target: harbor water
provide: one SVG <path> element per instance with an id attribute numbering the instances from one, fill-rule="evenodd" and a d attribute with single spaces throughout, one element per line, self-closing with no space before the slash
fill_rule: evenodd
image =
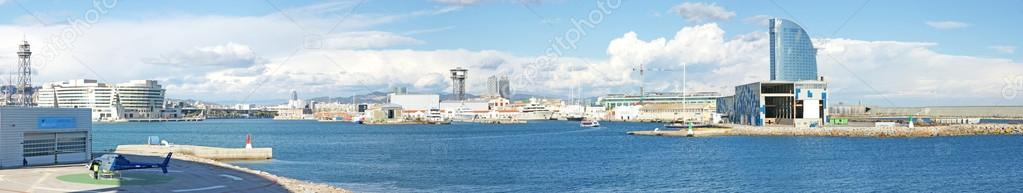
<path id="1" fill-rule="evenodd" d="M 462 123 L 447 125 L 364 125 L 334 122 L 254 120 L 208 120 L 200 122 L 177 122 L 94 124 L 93 141 L 95 151 L 112 149 L 118 144 L 141 144 L 150 136 L 157 136 L 172 143 L 224 147 L 243 147 L 246 134 L 252 133 L 254 147 L 274 147 L 274 160 L 231 162 L 238 165 L 298 179 L 331 184 L 358 192 L 720 192 L 756 191 L 777 192 L 829 192 L 833 190 L 859 192 L 890 191 L 994 192 L 1023 190 L 1023 136 L 983 136 L 914 138 L 764 137 L 728 137 L 680 138 L 629 136 L 626 131 L 647 130 L 663 126 L 659 124 L 602 122 L 599 128 L 580 128 L 578 122 L 558 121 L 532 122 L 528 124 L 493 125 Z"/>

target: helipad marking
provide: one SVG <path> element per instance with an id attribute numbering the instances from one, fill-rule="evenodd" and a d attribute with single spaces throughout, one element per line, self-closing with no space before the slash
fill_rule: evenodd
<path id="1" fill-rule="evenodd" d="M 31 190 L 35 189 L 38 189 L 40 184 L 52 174 L 48 172 L 44 172 L 42 177 L 38 178 L 30 187 L 28 192 L 34 192 Z"/>
<path id="2" fill-rule="evenodd" d="M 219 185 L 217 186 L 213 186 L 201 188 L 190 189 L 186 189 L 172 190 L 172 192 L 187 192 L 198 191 L 209 190 L 221 188 L 227 187 L 223 185 Z"/>
<path id="3" fill-rule="evenodd" d="M 44 190 L 62 192 L 83 192 L 98 193 L 102 193 L 104 192 L 85 190 L 80 190 L 62 189 L 57 188 L 39 187 L 35 187 L 34 189 Z M 114 192 L 112 191 L 103 191 L 106 192 Z"/>
<path id="4" fill-rule="evenodd" d="M 135 170 L 133 171 L 150 172 L 162 172 L 162 170 L 158 169 L 142 169 L 140 170 Z M 168 173 L 180 173 L 184 171 L 176 170 L 168 170 Z"/>
<path id="5" fill-rule="evenodd" d="M 232 179 L 233 180 L 239 181 L 243 180 L 242 178 L 226 174 L 221 174 L 220 176 Z"/>

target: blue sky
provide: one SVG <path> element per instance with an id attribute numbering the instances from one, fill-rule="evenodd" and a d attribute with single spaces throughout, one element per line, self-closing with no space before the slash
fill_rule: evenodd
<path id="1" fill-rule="evenodd" d="M 739 48 L 740 40 L 760 43 L 767 28 L 760 22 L 767 17 L 784 17 L 798 22 L 832 54 L 819 59 L 822 75 L 834 77 L 833 92 L 846 102 L 862 101 L 892 106 L 941 105 L 985 105 L 1022 104 L 1020 97 L 995 96 L 1000 88 L 1015 86 L 1001 81 L 1022 74 L 1020 63 L 1023 57 L 1015 48 L 1023 44 L 1019 19 L 1023 17 L 1023 1 L 682 1 L 646 1 L 624 0 L 581 38 L 576 49 L 567 50 L 553 67 L 530 67 L 528 63 L 544 55 L 553 40 L 573 29 L 573 20 L 583 20 L 604 1 L 533 0 L 529 1 L 491 0 L 387 1 L 374 0 L 328 1 L 120 1 L 74 41 L 76 48 L 52 59 L 55 65 L 68 65 L 69 72 L 40 72 L 40 81 L 56 81 L 80 78 L 108 79 L 111 83 L 133 79 L 163 80 L 171 97 L 202 99 L 227 102 L 270 101 L 286 98 L 288 87 L 313 96 L 339 96 L 369 92 L 367 88 L 408 85 L 421 92 L 445 92 L 447 81 L 436 76 L 452 66 L 466 66 L 482 80 L 492 73 L 526 77 L 528 83 L 551 84 L 540 88 L 518 86 L 518 92 L 566 95 L 570 89 L 585 89 L 584 95 L 595 96 L 611 92 L 631 92 L 640 83 L 638 75 L 627 73 L 637 63 L 672 69 L 683 63 L 692 63 L 693 75 L 694 89 L 718 91 L 728 95 L 729 87 L 767 76 L 765 71 L 723 72 L 738 68 L 759 69 L 769 65 L 760 58 L 762 47 Z M 90 1 L 0 1 L 0 32 L 6 42 L 17 42 L 23 33 L 42 43 L 68 25 L 68 19 L 79 18 L 94 8 Z M 1001 77 L 982 80 L 969 76 L 947 83 L 926 75 L 943 74 L 927 70 L 941 66 L 948 73 L 976 68 L 1001 68 Z M 134 75 L 73 72 L 91 64 L 101 71 L 108 65 L 135 66 L 180 74 L 152 73 L 139 69 Z M 983 97 L 964 95 L 929 97 L 949 89 L 975 87 L 999 83 L 1007 85 L 990 87 Z M 678 91 L 675 73 L 654 74 L 665 77 L 646 79 L 655 90 Z M 430 72 L 410 71 L 391 77 L 369 69 L 382 66 L 404 69 L 428 66 Z M 909 69 L 923 78 L 870 75 L 885 69 Z M 310 36 L 326 38 L 327 49 L 299 49 Z M 694 50 L 709 49 L 719 45 L 738 49 L 719 56 L 701 55 Z M 723 33 L 719 42 L 700 42 L 683 37 L 708 32 L 713 38 L 716 31 Z M 119 38 L 134 40 L 119 48 L 145 50 L 126 53 L 103 52 L 117 48 Z M 320 74 L 308 68 L 327 68 L 340 71 L 342 78 L 332 79 L 336 74 Z M 921 53 L 900 58 L 875 51 Z M 874 55 L 864 56 L 846 52 L 855 48 L 871 50 Z M 657 45 L 660 38 L 667 47 L 644 52 L 645 48 Z M 198 60 L 212 58 L 211 62 L 172 63 L 185 59 Z M 235 89 L 212 89 L 223 84 L 237 84 Z M 927 60 L 945 57 L 963 64 Z M 914 84 L 884 86 L 887 82 L 918 82 Z M 675 42 L 680 47 L 674 55 L 667 50 Z M 250 24 L 225 25 L 219 30 L 216 24 L 253 22 Z M 872 67 L 858 67 L 862 61 L 873 61 Z M 684 11 L 677 9 L 687 3 L 694 9 Z M 340 28 L 323 35 L 341 20 Z M 753 54 L 739 61 L 732 56 Z M 204 73 L 182 73 L 190 69 Z M 523 69 L 538 68 L 540 73 Z M 557 75 L 562 72 L 581 75 Z M 286 82 L 276 85 L 263 82 Z M 976 102 L 960 102 L 966 98 Z M 248 72 L 254 76 L 239 76 Z"/>

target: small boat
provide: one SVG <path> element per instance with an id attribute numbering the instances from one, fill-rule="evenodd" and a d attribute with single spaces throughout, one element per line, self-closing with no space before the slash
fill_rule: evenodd
<path id="1" fill-rule="evenodd" d="M 580 121 L 580 126 L 583 127 L 600 127 L 600 125 L 598 121 L 594 120 L 586 119 L 582 119 L 584 120 Z"/>
<path id="2" fill-rule="evenodd" d="M 357 116 L 359 117 L 353 117 L 351 121 L 353 122 L 351 123 L 359 124 L 363 124 L 363 117 L 361 116 Z"/>

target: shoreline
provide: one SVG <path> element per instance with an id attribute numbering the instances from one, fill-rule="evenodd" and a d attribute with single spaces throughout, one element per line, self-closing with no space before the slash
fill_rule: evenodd
<path id="1" fill-rule="evenodd" d="M 721 128 L 707 129 L 696 129 L 691 137 L 736 136 L 782 136 L 805 137 L 863 137 L 896 138 L 935 137 L 958 136 L 997 135 L 1023 135 L 1023 125 L 1017 124 L 976 124 L 970 125 L 924 126 L 911 128 L 907 127 L 835 127 L 813 128 L 803 128 L 772 126 L 760 127 L 740 125 L 714 125 Z M 632 131 L 626 133 L 630 135 L 651 136 L 687 137 L 687 130 L 655 131 Z"/>
<path id="2" fill-rule="evenodd" d="M 272 181 L 276 182 L 290 192 L 326 192 L 347 193 L 351 193 L 352 191 L 324 183 L 320 183 L 280 176 L 264 171 L 247 168 L 216 160 L 198 157 L 182 153 L 183 154 L 174 154 L 173 159 L 188 161 L 235 170 L 263 177 Z M 161 156 L 163 153 L 155 154 L 151 152 L 144 152 L 126 151 L 120 150 L 113 153 L 134 154 L 156 156 Z"/>

